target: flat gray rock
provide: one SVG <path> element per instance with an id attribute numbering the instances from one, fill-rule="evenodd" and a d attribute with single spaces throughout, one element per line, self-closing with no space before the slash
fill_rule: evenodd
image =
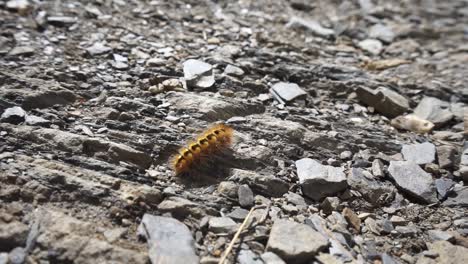
<path id="1" fill-rule="evenodd" d="M 365 104 L 373 107 L 379 112 L 386 116 L 386 117 L 393 118 L 402 114 L 410 109 L 409 103 L 408 99 L 396 92 L 388 88 L 384 87 L 380 87 L 376 89 L 372 89 L 365 87 L 359 87 L 356 89 L 356 93 L 359 100 Z"/>
<path id="2" fill-rule="evenodd" d="M 180 263 L 191 264 L 191 263 L 196 264 L 200 262 L 195 252 L 194 244 L 194 240 L 190 231 L 183 223 L 173 218 L 145 214 L 138 229 L 138 233 L 147 238 L 149 249 L 149 256 L 152 263 L 157 264 L 176 264 Z"/>
<path id="3" fill-rule="evenodd" d="M 376 24 L 370 28 L 369 31 L 369 37 L 371 38 L 378 39 L 384 42 L 388 43 L 392 42 L 395 37 L 395 34 L 390 27 L 380 24 Z"/>
<path id="4" fill-rule="evenodd" d="M 310 226 L 287 220 L 278 220 L 274 222 L 267 245 L 266 250 L 271 251 L 275 253 L 288 263 L 302 263 L 313 258 L 317 253 L 326 248 L 328 244 L 328 240 Z"/>
<path id="5" fill-rule="evenodd" d="M 91 56 L 94 56 L 104 54 L 109 52 L 113 49 L 111 47 L 105 46 L 105 44 L 100 42 L 96 42 L 91 46 L 85 49 Z"/>
<path id="6" fill-rule="evenodd" d="M 243 207 L 250 207 L 254 205 L 254 196 L 253 192 L 250 188 L 249 186 L 244 184 L 244 185 L 239 186 L 238 190 L 238 194 L 239 204 Z"/>
<path id="7" fill-rule="evenodd" d="M 442 101 L 436 98 L 432 97 L 424 97 L 418 105 L 414 111 L 415 115 L 421 118 L 432 122 L 436 127 L 440 127 L 444 125 L 454 117 L 453 113 L 450 110 L 450 105 L 448 102 Z"/>
<path id="8" fill-rule="evenodd" d="M 403 145 L 401 153 L 403 154 L 403 156 L 406 161 L 411 161 L 415 163 L 420 165 L 422 164 L 433 163 L 435 160 L 435 156 L 436 150 L 435 146 L 431 143 L 427 142 L 425 142 L 420 144 Z"/>
<path id="9" fill-rule="evenodd" d="M 215 233 L 233 233 L 237 230 L 238 226 L 238 225 L 235 221 L 228 217 L 211 217 L 209 221 L 209 230 Z"/>
<path id="10" fill-rule="evenodd" d="M 237 260 L 239 264 L 264 264 L 264 263 L 260 257 L 261 256 L 259 256 L 250 250 L 240 250 L 240 251 L 237 257 Z"/>
<path id="11" fill-rule="evenodd" d="M 291 28 L 304 28 L 308 30 L 314 34 L 323 37 L 330 37 L 334 35 L 335 34 L 334 30 L 326 28 L 320 25 L 320 23 L 314 20 L 299 18 L 301 17 L 292 17 L 288 23 L 287 22 L 286 27 Z"/>
<path id="12" fill-rule="evenodd" d="M 262 259 L 265 264 L 286 264 L 279 256 L 272 252 L 266 252 L 261 255 L 261 257 Z"/>
<path id="13" fill-rule="evenodd" d="M 15 106 L 14 107 L 8 108 L 4 111 L 0 118 L 0 121 L 14 124 L 18 124 L 24 121 L 27 114 L 26 113 L 21 107 Z"/>
<path id="14" fill-rule="evenodd" d="M 185 61 L 183 65 L 184 77 L 186 81 L 188 87 L 204 88 L 208 88 L 212 86 L 215 82 L 214 74 L 213 69 L 211 65 L 202 61 L 193 59 L 188 59 L 190 60 Z"/>
<path id="15" fill-rule="evenodd" d="M 224 71 L 225 76 L 226 75 L 235 76 L 240 76 L 244 75 L 245 72 L 240 68 L 236 66 L 230 65 L 231 64 L 227 65 Z"/>
<path id="16" fill-rule="evenodd" d="M 307 94 L 304 90 L 300 88 L 297 84 L 293 83 L 280 82 L 273 85 L 273 86 L 270 91 L 274 97 L 278 99 L 281 103 L 289 102 L 292 101 L 297 98 L 304 98 Z"/>
<path id="17" fill-rule="evenodd" d="M 448 196 L 447 200 L 442 204 L 448 206 L 453 206 L 468 207 L 468 186 L 464 186 L 456 185 L 451 193 L 449 193 L 449 198 Z"/>
<path id="18" fill-rule="evenodd" d="M 438 195 L 441 200 L 445 199 L 448 193 L 452 188 L 455 184 L 455 182 L 450 179 L 446 178 L 440 178 L 435 180 L 435 183 Z"/>
<path id="19" fill-rule="evenodd" d="M 390 202 L 394 199 L 395 193 L 395 187 L 388 182 L 384 182 L 378 181 L 372 178 L 365 177 L 363 168 L 353 168 L 349 171 L 347 180 L 348 184 L 355 190 L 359 191 L 368 202 L 375 206 L 381 206 L 386 204 Z"/>
<path id="20" fill-rule="evenodd" d="M 343 168 L 324 165 L 320 164 L 318 161 L 308 158 L 306 158 L 296 161 L 297 174 L 299 178 L 299 182 L 305 195 L 315 200 L 319 200 L 325 197 L 333 195 L 346 189 L 348 185 Z"/>
<path id="21" fill-rule="evenodd" d="M 394 179 L 397 186 L 401 189 L 406 192 L 414 198 L 426 203 L 433 203 L 437 202 L 436 188 L 433 180 L 431 175 L 427 173 L 422 169 L 416 163 L 409 161 L 391 161 L 388 171 L 389 171 L 390 177 Z"/>
<path id="22" fill-rule="evenodd" d="M 360 41 L 358 44 L 359 48 L 372 54 L 373 55 L 377 55 L 381 53 L 383 48 L 383 46 L 382 42 L 376 39 L 367 39 Z"/>

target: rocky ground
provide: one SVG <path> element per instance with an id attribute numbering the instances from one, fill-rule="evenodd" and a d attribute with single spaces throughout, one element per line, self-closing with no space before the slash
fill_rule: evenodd
<path id="1" fill-rule="evenodd" d="M 464 1 L 385 1 L 367 0 L 345 1 L 133 1 L 111 0 L 85 1 L 39 1 L 15 0 L 0 3 L 0 263 L 218 263 L 227 252 L 226 263 L 258 264 L 301 263 L 468 263 L 468 147 L 463 121 L 468 99 L 468 3 Z M 168 161 L 184 143 L 211 124 L 224 121 L 236 130 L 231 156 L 224 158 L 203 180 L 196 177 L 175 177 Z"/>

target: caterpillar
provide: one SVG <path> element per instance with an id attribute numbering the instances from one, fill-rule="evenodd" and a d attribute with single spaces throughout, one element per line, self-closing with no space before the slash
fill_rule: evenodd
<path id="1" fill-rule="evenodd" d="M 218 124 L 209 128 L 198 136 L 195 140 L 189 142 L 186 146 L 182 147 L 172 159 L 171 164 L 176 175 L 180 175 L 191 172 L 196 169 L 205 165 L 215 156 L 230 148 L 233 140 L 233 134 L 234 130 L 230 127 L 224 124 Z"/>

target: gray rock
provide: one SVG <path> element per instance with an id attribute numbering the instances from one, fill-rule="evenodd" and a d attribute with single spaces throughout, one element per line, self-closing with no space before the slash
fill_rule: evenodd
<path id="1" fill-rule="evenodd" d="M 196 217 L 201 217 L 206 215 L 206 211 L 203 205 L 195 203 L 183 198 L 174 196 L 167 198 L 162 202 L 158 205 L 158 209 L 162 212 L 168 212 L 172 213 L 175 217 L 185 217 L 189 215 L 192 215 Z"/>
<path id="2" fill-rule="evenodd" d="M 410 161 L 420 165 L 423 164 L 431 163 L 435 162 L 435 157 L 436 149 L 435 147 L 432 143 L 426 142 L 419 144 L 404 145 L 401 152 L 403 156 L 406 161 Z"/>
<path id="3" fill-rule="evenodd" d="M 364 170 L 361 168 L 352 168 L 349 173 L 347 180 L 349 185 L 355 190 L 359 191 L 363 196 L 366 200 L 374 206 L 381 206 L 389 203 L 394 200 L 395 192 L 395 187 L 387 182 L 381 182 L 374 179 L 370 179 L 363 174 Z"/>
<path id="4" fill-rule="evenodd" d="M 239 204 L 243 207 L 250 207 L 254 205 L 254 196 L 252 191 L 249 186 L 244 184 L 244 185 L 239 186 L 238 190 L 238 194 Z"/>
<path id="5" fill-rule="evenodd" d="M 67 105 L 73 103 L 76 99 L 76 95 L 67 89 L 60 88 L 55 90 L 40 90 L 36 92 L 27 95 L 24 99 L 22 106 L 25 110 L 28 110 L 36 108 L 47 108 L 56 105 Z"/>
<path id="6" fill-rule="evenodd" d="M 377 55 L 381 53 L 383 49 L 383 45 L 382 44 L 379 40 L 375 39 L 366 39 L 364 40 L 363 40 L 358 43 L 358 47 L 365 51 L 366 51 L 372 54 L 373 55 Z"/>
<path id="7" fill-rule="evenodd" d="M 221 194 L 234 199 L 238 198 L 238 192 L 239 186 L 235 183 L 231 181 L 221 181 L 218 186 L 217 191 Z"/>
<path id="8" fill-rule="evenodd" d="M 247 215 L 248 215 L 249 211 L 245 209 L 241 208 L 235 208 L 233 211 L 226 215 L 226 216 L 235 220 L 240 221 L 244 220 Z"/>
<path id="9" fill-rule="evenodd" d="M 286 27 L 291 28 L 304 28 L 308 30 L 312 33 L 319 36 L 329 38 L 327 37 L 331 37 L 335 34 L 334 30 L 322 27 L 319 22 L 318 22 L 314 20 L 305 19 L 298 17 L 292 17 L 288 23 L 287 22 Z"/>
<path id="10" fill-rule="evenodd" d="M 381 254 L 381 258 L 382 264 L 398 264 L 401 262 L 399 262 L 389 255 L 390 254 L 385 253 L 383 254 Z"/>
<path id="11" fill-rule="evenodd" d="M 79 18 L 75 17 L 59 16 L 48 16 L 47 18 L 47 22 L 52 25 L 59 26 L 69 26 L 77 22 Z"/>
<path id="12" fill-rule="evenodd" d="M 20 11 L 18 12 L 23 12 L 32 7 L 30 1 L 26 0 L 11 0 L 6 2 L 6 7 L 11 10 Z"/>
<path id="13" fill-rule="evenodd" d="M 406 237 L 413 236 L 419 233 L 421 231 L 415 226 L 397 226 L 394 230 L 403 236 Z"/>
<path id="14" fill-rule="evenodd" d="M 413 197 L 417 199 L 426 203 L 434 203 L 438 201 L 436 195 L 436 189 L 431 175 L 427 173 L 419 167 L 416 163 L 409 161 L 390 161 L 389 171 L 390 177 L 395 180 L 396 185 L 404 191 Z"/>
<path id="15" fill-rule="evenodd" d="M 285 103 L 293 101 L 295 99 L 301 98 L 305 98 L 307 94 L 304 90 L 300 88 L 297 84 L 293 83 L 280 82 L 275 84 L 274 84 L 272 88 L 271 87 L 270 92 L 273 96 L 275 98 L 281 103 Z"/>
<path id="16" fill-rule="evenodd" d="M 309 158 L 305 158 L 300 160 L 296 161 L 297 172 L 302 190 L 305 195 L 315 200 L 319 200 L 327 196 L 333 195 L 346 189 L 348 185 L 343 168 L 323 165 L 317 161 Z"/>
<path id="17" fill-rule="evenodd" d="M 16 221 L 15 222 L 5 223 L 0 224 L 0 251 L 9 251 L 17 247 L 25 246 L 28 234 L 28 226 L 20 222 Z"/>
<path id="18" fill-rule="evenodd" d="M 374 159 L 372 163 L 372 173 L 375 177 L 382 178 L 385 176 L 384 170 L 384 166 L 381 160 L 379 159 Z"/>
<path id="19" fill-rule="evenodd" d="M 236 76 L 241 76 L 245 74 L 245 72 L 240 68 L 239 67 L 228 64 L 225 69 L 224 72 L 225 75 Z"/>
<path id="20" fill-rule="evenodd" d="M 443 202 L 443 205 L 448 206 L 453 206 L 468 207 L 468 186 L 465 186 L 455 185 L 452 192 L 449 193 L 449 196 L 445 202 Z"/>
<path id="21" fill-rule="evenodd" d="M 232 233 L 236 232 L 238 228 L 238 224 L 230 218 L 228 217 L 213 217 L 209 219 L 209 230 L 215 233 Z"/>
<path id="22" fill-rule="evenodd" d="M 9 56 L 30 56 L 34 54 L 35 50 L 33 47 L 29 46 L 17 46 L 10 50 L 8 53 Z"/>
<path id="23" fill-rule="evenodd" d="M 126 234 L 127 230 L 126 228 L 114 228 L 116 229 L 112 229 L 106 230 L 103 234 L 104 236 L 108 242 L 112 243 L 123 237 Z"/>
<path id="24" fill-rule="evenodd" d="M 447 232 L 440 230 L 428 230 L 427 233 L 428 234 L 431 241 L 438 241 L 440 240 L 449 241 L 453 242 L 455 238 L 453 235 L 448 232 Z"/>
<path id="25" fill-rule="evenodd" d="M 18 124 L 24 121 L 27 114 L 26 113 L 21 107 L 15 106 L 14 107 L 8 108 L 3 112 L 0 118 L 0 121 L 14 124 Z"/>
<path id="26" fill-rule="evenodd" d="M 325 197 L 321 204 L 320 205 L 321 210 L 326 214 L 330 214 L 333 211 L 339 211 L 343 208 L 342 207 L 340 204 L 340 199 L 337 197 Z"/>
<path id="27" fill-rule="evenodd" d="M 211 96 L 189 93 L 172 93 L 166 97 L 170 103 L 174 105 L 178 111 L 184 111 L 189 114 L 194 118 L 199 118 L 207 121 L 226 120 L 235 116 L 244 116 L 261 113 L 265 112 L 265 108 L 260 102 L 248 102 L 230 98 L 214 98 Z"/>
<path id="28" fill-rule="evenodd" d="M 451 264 L 464 263 L 468 263 L 468 248 L 460 246 L 453 245 L 449 242 L 445 241 L 437 241 L 433 243 L 428 243 L 427 246 L 429 250 L 435 252 L 439 256 L 435 259 L 435 263 L 444 263 Z"/>
<path id="29" fill-rule="evenodd" d="M 276 197 L 280 197 L 289 191 L 289 184 L 286 182 L 274 176 L 268 175 L 261 175 L 251 171 L 236 169 L 231 169 L 231 175 L 230 180 L 236 181 L 242 184 L 246 184 L 250 186 L 254 190 L 259 193 L 267 196 Z"/>
<path id="30" fill-rule="evenodd" d="M 405 97 L 390 89 L 385 87 L 380 87 L 374 90 L 366 87 L 357 87 L 356 92 L 357 96 L 360 101 L 367 105 L 374 107 L 377 111 L 381 113 L 387 117 L 392 118 L 400 115 L 409 110 L 409 101 Z"/>
<path id="31" fill-rule="evenodd" d="M 450 110 L 450 105 L 448 102 L 442 101 L 436 98 L 432 97 L 424 97 L 418 105 L 414 111 L 415 115 L 421 118 L 432 122 L 436 127 L 440 127 L 444 125 L 454 117 L 453 113 Z"/>
<path id="32" fill-rule="evenodd" d="M 164 263 L 171 264 L 184 263 L 191 264 L 189 263 L 197 264 L 199 260 L 195 252 L 194 240 L 190 231 L 183 223 L 175 219 L 166 217 L 145 214 L 138 229 L 138 233 L 147 239 L 149 250 L 149 255 L 151 262 L 155 264 Z"/>
<path id="33" fill-rule="evenodd" d="M 214 73 L 213 69 L 211 65 L 202 61 L 193 59 L 188 59 L 190 60 L 185 61 L 183 65 L 184 77 L 188 87 L 204 88 L 208 88 L 212 86 L 215 82 Z"/>
<path id="34" fill-rule="evenodd" d="M 393 41 L 395 37 L 395 34 L 390 27 L 380 24 L 376 24 L 370 28 L 369 31 L 369 37 L 374 39 L 378 39 L 384 42 L 389 43 Z"/>
<path id="35" fill-rule="evenodd" d="M 297 206 L 307 206 L 307 204 L 304 198 L 300 195 L 296 193 L 290 192 L 289 192 L 284 195 L 284 196 L 288 202 L 289 202 Z"/>
<path id="36" fill-rule="evenodd" d="M 261 256 L 259 256 L 250 250 L 240 250 L 240 251 L 237 257 L 237 262 L 240 264 L 264 264 L 264 263 L 260 257 Z"/>
<path id="37" fill-rule="evenodd" d="M 279 256 L 272 252 L 266 252 L 262 254 L 261 257 L 265 264 L 286 264 Z"/>
<path id="38" fill-rule="evenodd" d="M 445 199 L 447 195 L 452 188 L 455 184 L 455 182 L 450 179 L 446 178 L 439 178 L 439 179 L 434 180 L 438 195 L 441 200 Z"/>
<path id="39" fill-rule="evenodd" d="M 9 260 L 8 253 L 3 252 L 1 253 L 0 254 L 0 264 L 8 264 L 8 258 Z"/>
<path id="40" fill-rule="evenodd" d="M 438 158 L 439 166 L 442 169 L 451 169 L 454 167 L 455 159 L 456 161 L 457 148 L 453 146 L 447 145 L 443 145 L 438 147 L 437 148 L 437 154 Z"/>
<path id="41" fill-rule="evenodd" d="M 33 115 L 27 115 L 25 119 L 25 123 L 28 125 L 35 126 L 46 126 L 50 125 L 50 121 L 41 117 Z"/>
<path id="42" fill-rule="evenodd" d="M 328 243 L 328 240 L 309 226 L 286 220 L 276 220 L 273 225 L 267 244 L 266 250 L 271 251 L 275 253 L 288 263 L 301 263 L 311 259 L 319 252 L 327 247 Z"/>
<path id="43" fill-rule="evenodd" d="M 91 56 L 101 55 L 102 54 L 108 53 L 113 50 L 112 49 L 111 47 L 105 46 L 105 44 L 101 42 L 96 42 L 91 46 L 85 49 Z"/>
<path id="44" fill-rule="evenodd" d="M 9 256 L 10 264 L 21 264 L 25 263 L 26 255 L 27 253 L 25 249 L 21 247 L 15 247 L 9 254 Z"/>

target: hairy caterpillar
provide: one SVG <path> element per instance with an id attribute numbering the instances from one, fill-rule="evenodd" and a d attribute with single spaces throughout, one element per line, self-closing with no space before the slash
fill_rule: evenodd
<path id="1" fill-rule="evenodd" d="M 197 138 L 189 143 L 178 151 L 177 155 L 174 156 L 172 160 L 172 167 L 176 175 L 180 175 L 185 173 L 189 173 L 196 169 L 204 166 L 215 156 L 226 150 L 231 146 L 233 139 L 233 134 L 234 130 L 230 127 L 224 124 L 218 124 L 209 128 L 204 132 L 200 134 Z"/>

